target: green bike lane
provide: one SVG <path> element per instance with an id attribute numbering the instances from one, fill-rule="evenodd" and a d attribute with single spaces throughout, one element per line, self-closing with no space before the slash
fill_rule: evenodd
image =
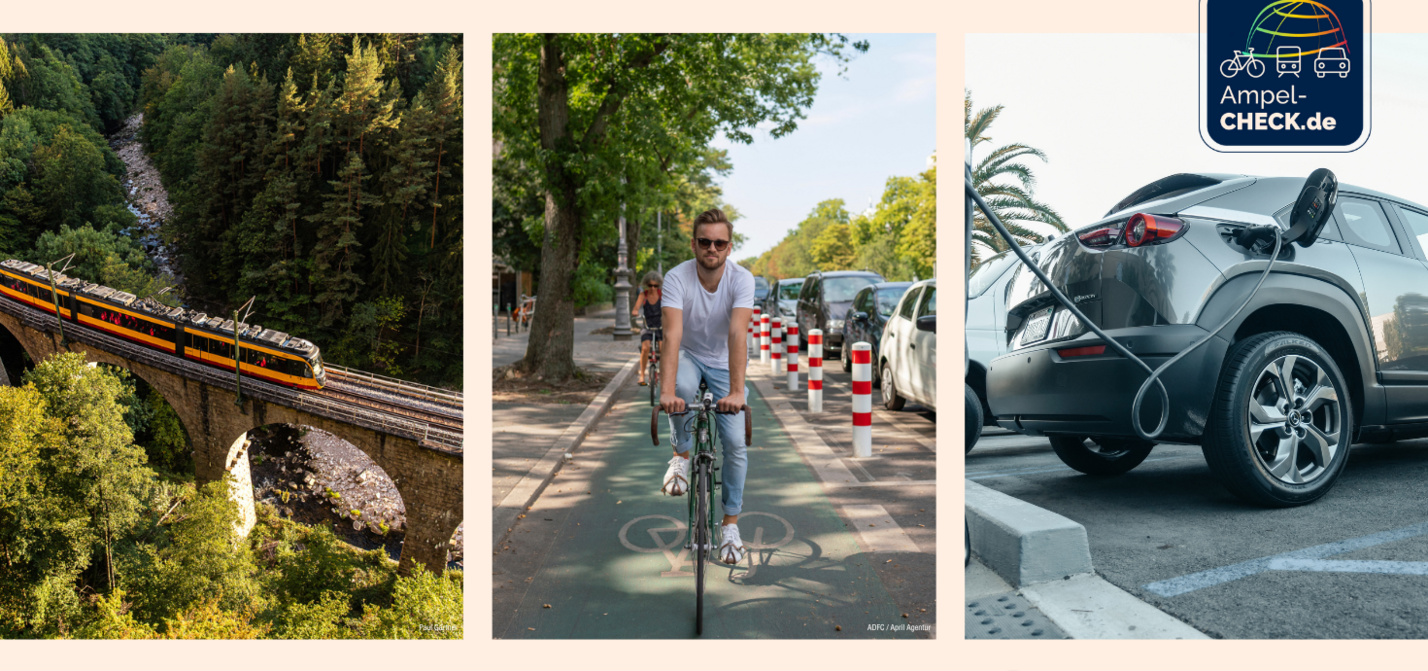
<path id="1" fill-rule="evenodd" d="M 669 457 L 667 420 L 660 415 L 661 447 L 651 444 L 648 389 L 631 384 L 620 391 L 615 405 L 513 530 L 493 558 L 493 635 L 497 638 L 686 638 L 694 636 L 695 585 L 693 557 L 682 547 L 687 540 L 687 497 L 666 497 L 658 491 Z M 740 528 L 749 553 L 739 566 L 706 563 L 704 638 L 913 638 L 917 635 L 873 569 L 874 558 L 865 553 L 754 386 L 749 385 L 754 427 Z"/>

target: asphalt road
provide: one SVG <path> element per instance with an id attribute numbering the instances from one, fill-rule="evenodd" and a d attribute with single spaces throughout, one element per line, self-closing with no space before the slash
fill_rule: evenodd
<path id="1" fill-rule="evenodd" d="M 1346 468 L 1332 492 L 1315 503 L 1298 508 L 1264 509 L 1245 504 L 1217 485 L 1196 445 L 1159 445 L 1139 468 L 1115 478 L 1093 478 L 1064 467 L 1045 439 L 998 432 L 986 436 L 966 458 L 967 478 L 1075 520 L 1086 526 L 1095 570 L 1106 580 L 1213 637 L 1227 638 L 1428 638 L 1428 516 L 1428 440 L 1354 446 Z"/>

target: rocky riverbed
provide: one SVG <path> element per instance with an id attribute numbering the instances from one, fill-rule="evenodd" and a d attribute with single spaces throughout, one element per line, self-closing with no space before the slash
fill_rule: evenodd
<path id="1" fill-rule="evenodd" d="M 281 515 L 309 525 L 332 525 L 336 533 L 347 542 L 365 549 L 384 548 L 394 560 L 399 558 L 405 530 L 405 509 L 395 485 L 385 472 L 363 453 L 349 443 L 321 430 L 275 425 L 250 432 L 250 455 L 255 501 L 272 505 Z M 463 525 L 456 530 L 448 560 L 449 568 L 464 568 Z"/>
<path id="2" fill-rule="evenodd" d="M 126 233 L 141 243 L 151 258 L 159 267 L 161 273 L 177 279 L 177 273 L 168 250 L 163 244 L 160 230 L 162 223 L 171 216 L 172 210 L 158 171 L 144 151 L 138 134 L 143 122 L 142 112 L 128 118 L 122 128 L 109 136 L 109 144 L 126 166 L 127 172 L 122 185 L 126 195 L 129 210 L 138 218 L 138 225 Z"/>

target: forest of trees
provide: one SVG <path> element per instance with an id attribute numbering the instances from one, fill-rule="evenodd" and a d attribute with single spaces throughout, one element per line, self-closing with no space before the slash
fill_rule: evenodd
<path id="1" fill-rule="evenodd" d="M 165 225 L 166 240 L 176 248 L 188 298 L 228 310 L 256 294 L 255 322 L 304 336 L 318 343 L 330 362 L 457 388 L 461 383 L 462 266 L 462 49 L 459 35 L 269 35 L 221 35 L 208 44 L 170 44 L 145 72 L 139 98 L 145 114 L 142 136 L 162 175 L 174 208 L 174 220 Z"/>
<path id="2" fill-rule="evenodd" d="M 460 35 L 0 35 L 0 256 L 44 263 L 75 253 L 68 274 L 144 296 L 176 285 L 162 300 L 221 313 L 257 295 L 252 321 L 312 339 L 328 361 L 451 387 L 461 387 L 462 121 L 462 45 Z M 300 525 L 259 503 L 257 526 L 244 538 L 237 533 L 238 510 L 224 481 L 196 487 L 189 443 L 173 407 L 124 371 L 86 364 L 83 354 L 62 354 L 28 365 L 16 387 L 0 387 L 0 638 L 461 638 L 462 572 L 400 574 L 382 549 L 363 553 L 337 538 L 329 527 Z M 140 137 L 159 170 L 175 212 L 162 231 L 179 273 L 165 277 L 132 235 L 138 222 L 121 187 L 127 170 L 106 139 L 136 113 L 144 113 Z"/>
<path id="3" fill-rule="evenodd" d="M 136 111 L 145 113 L 141 136 L 162 177 L 175 213 L 162 231 L 178 262 L 180 290 L 164 298 L 213 313 L 224 313 L 257 295 L 252 321 L 317 342 L 330 362 L 457 389 L 462 383 L 462 44 L 459 35 L 126 35 L 0 35 L 0 253 L 42 263 L 77 250 L 92 272 L 71 274 L 145 296 L 162 286 L 154 265 L 125 233 L 136 224 L 120 186 L 125 167 L 104 139 Z"/>
<path id="4" fill-rule="evenodd" d="M 892 177 L 887 180 L 881 200 L 872 211 L 851 216 L 841 199 L 824 200 L 777 245 L 759 256 L 740 261 L 755 274 L 779 279 L 803 277 L 816 270 L 868 269 L 877 272 L 891 282 L 933 277 L 936 255 L 936 167 L 914 177 Z"/>

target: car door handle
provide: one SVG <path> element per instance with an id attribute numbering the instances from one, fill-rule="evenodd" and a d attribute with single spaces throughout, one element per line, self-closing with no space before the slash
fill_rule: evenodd
<path id="1" fill-rule="evenodd" d="M 910 344 L 909 347 L 909 349 L 914 349 L 915 351 L 915 344 Z"/>

